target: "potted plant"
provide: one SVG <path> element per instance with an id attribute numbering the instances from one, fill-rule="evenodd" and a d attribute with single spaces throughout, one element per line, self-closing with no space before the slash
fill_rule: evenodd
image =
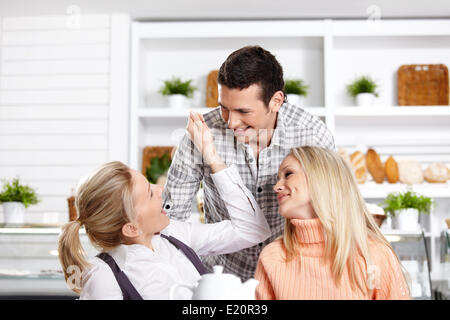
<path id="1" fill-rule="evenodd" d="M 284 89 L 285 94 L 286 92 L 288 102 L 297 106 L 301 106 L 302 97 L 306 97 L 308 93 L 308 90 L 309 86 L 305 85 L 302 80 L 298 79 L 287 79 L 285 82 Z"/>
<path id="2" fill-rule="evenodd" d="M 167 152 L 161 157 L 155 157 L 150 160 L 150 166 L 146 170 L 146 177 L 150 183 L 156 184 L 164 186 L 166 182 L 167 177 L 167 173 L 171 165 L 171 161 Z"/>
<path id="3" fill-rule="evenodd" d="M 169 101 L 169 105 L 171 108 L 182 109 L 186 104 L 186 98 L 192 98 L 194 93 L 198 89 L 191 84 L 192 80 L 182 81 L 179 77 L 174 77 L 169 80 L 164 80 L 164 84 L 161 88 L 159 92 L 164 96 L 168 96 Z"/>
<path id="4" fill-rule="evenodd" d="M 378 97 L 378 92 L 376 92 L 378 85 L 368 76 L 361 76 L 353 81 L 353 82 L 347 85 L 347 91 L 349 95 L 353 97 L 356 101 L 357 106 L 372 106 L 376 97 Z"/>
<path id="5" fill-rule="evenodd" d="M 430 214 L 431 210 L 434 205 L 434 201 L 430 198 L 417 194 L 411 190 L 407 190 L 405 193 L 397 192 L 389 193 L 382 204 L 385 210 L 390 217 L 392 217 L 393 227 L 396 229 L 412 231 L 418 230 L 419 224 L 419 214 Z"/>
<path id="6" fill-rule="evenodd" d="M 37 204 L 39 201 L 37 196 L 34 190 L 30 187 L 26 185 L 23 185 L 20 183 L 18 178 L 14 178 L 11 182 L 5 181 L 2 191 L 0 193 L 0 202 L 3 206 L 4 218 L 4 222 L 7 224 L 24 224 L 24 218 L 25 208 L 33 204 Z"/>

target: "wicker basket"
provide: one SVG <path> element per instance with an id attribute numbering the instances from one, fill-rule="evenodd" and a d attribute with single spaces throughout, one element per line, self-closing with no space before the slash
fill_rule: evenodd
<path id="1" fill-rule="evenodd" d="M 151 160 L 152 159 L 156 157 L 159 158 L 163 156 L 163 155 L 167 153 L 169 154 L 169 158 L 171 161 L 175 151 L 175 147 L 171 146 L 148 146 L 143 149 L 142 168 L 142 173 L 145 177 L 146 175 L 146 171 L 149 166 L 150 168 Z"/>
<path id="2" fill-rule="evenodd" d="M 401 65 L 397 72 L 398 80 L 398 105 L 403 106 L 421 106 L 444 105 L 449 105 L 449 87 L 448 68 L 442 64 L 423 64 L 419 65 Z"/>

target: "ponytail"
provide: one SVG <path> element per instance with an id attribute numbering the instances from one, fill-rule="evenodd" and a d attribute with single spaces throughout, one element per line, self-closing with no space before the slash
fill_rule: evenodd
<path id="1" fill-rule="evenodd" d="M 86 255 L 80 241 L 79 232 L 81 225 L 78 219 L 77 221 L 72 221 L 66 224 L 62 228 L 62 232 L 59 239 L 58 246 L 58 254 L 60 262 L 61 263 L 67 285 L 75 292 L 79 294 L 81 290 L 81 275 L 84 269 L 88 264 L 85 257 Z"/>
<path id="2" fill-rule="evenodd" d="M 58 245 L 59 258 L 67 285 L 75 292 L 81 294 L 81 277 L 83 270 L 90 266 L 86 259 L 86 254 L 81 244 L 79 232 L 82 223 L 85 227 L 86 233 L 92 245 L 100 251 L 107 251 L 123 243 L 122 228 L 126 223 L 134 219 L 134 212 L 132 192 L 133 183 L 130 169 L 121 162 L 115 161 L 104 164 L 85 179 L 81 180 L 75 195 L 75 207 L 79 216 L 78 220 L 67 223 L 63 226 Z"/>

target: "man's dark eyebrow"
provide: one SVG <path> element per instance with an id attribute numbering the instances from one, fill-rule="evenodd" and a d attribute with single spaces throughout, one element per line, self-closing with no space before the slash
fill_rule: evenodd
<path id="1" fill-rule="evenodd" d="M 236 111 L 243 112 L 247 112 L 251 111 L 251 109 L 245 108 L 240 108 L 236 109 Z M 221 103 L 218 104 L 223 108 L 227 110 L 229 110 L 228 108 Z"/>

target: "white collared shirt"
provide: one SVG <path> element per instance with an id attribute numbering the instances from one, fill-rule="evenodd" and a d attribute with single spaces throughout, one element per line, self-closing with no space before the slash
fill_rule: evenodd
<path id="1" fill-rule="evenodd" d="M 222 199 L 226 204 L 230 219 L 211 224 L 194 223 L 171 220 L 169 224 L 161 233 L 173 236 L 188 245 L 199 255 L 218 255 L 237 251 L 257 244 L 267 239 L 271 233 L 270 228 L 263 214 L 250 191 L 246 188 L 234 165 L 211 175 Z M 153 251 L 144 245 L 121 245 L 108 252 L 114 259 L 120 268 L 127 276 L 136 289 L 144 299 L 169 299 L 169 292 L 171 287 L 177 284 L 195 285 L 201 276 L 189 259 L 171 243 L 159 235 L 154 235 L 152 241 Z M 83 271 L 81 299 L 123 299 L 123 295 L 110 267 L 101 259 L 94 257 L 88 260 L 91 266 Z M 180 288 L 175 291 L 175 299 L 190 299 L 192 294 L 188 289 Z"/>

